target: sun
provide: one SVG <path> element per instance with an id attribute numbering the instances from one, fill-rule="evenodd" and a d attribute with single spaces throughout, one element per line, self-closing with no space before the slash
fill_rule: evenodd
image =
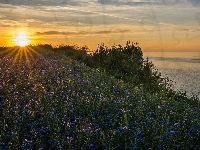
<path id="1" fill-rule="evenodd" d="M 16 35 L 18 36 L 15 36 L 14 41 L 16 45 L 21 46 L 25 46 L 29 44 L 30 42 L 28 38 L 28 37 L 25 32 L 20 32 Z"/>

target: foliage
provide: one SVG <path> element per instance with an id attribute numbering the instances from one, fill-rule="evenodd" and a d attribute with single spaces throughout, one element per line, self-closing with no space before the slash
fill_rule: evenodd
<path id="1" fill-rule="evenodd" d="M 64 55 L 66 55 L 72 58 L 73 59 L 75 59 L 79 61 L 84 61 L 85 57 L 86 59 L 86 55 L 87 53 L 86 52 L 88 48 L 89 47 L 85 46 L 80 48 L 78 46 L 74 45 L 73 46 L 67 45 L 60 45 L 58 46 L 53 49 L 54 51 L 54 52 Z"/>
<path id="2" fill-rule="evenodd" d="M 98 46 L 97 50 L 92 53 L 88 53 L 88 46 L 79 47 L 76 45 L 57 45 L 57 47 L 52 47 L 52 45 L 44 44 L 39 44 L 31 48 L 38 49 L 44 50 L 43 52 L 49 51 L 53 51 L 55 56 L 55 54 L 60 54 L 64 56 L 68 56 L 72 59 L 76 60 L 81 63 L 83 63 L 92 68 L 100 69 L 102 72 L 106 71 L 110 75 L 114 76 L 116 79 L 120 79 L 124 82 L 131 84 L 135 87 L 141 87 L 146 90 L 152 93 L 160 93 L 164 90 L 168 97 L 174 96 L 178 100 L 180 96 L 184 98 L 187 96 L 180 92 L 176 92 L 171 89 L 172 84 L 170 83 L 168 78 L 163 78 L 157 68 L 156 70 L 152 62 L 149 61 L 147 57 L 146 61 L 143 57 L 143 54 L 140 47 L 139 47 L 137 41 L 136 43 L 132 43 L 128 40 L 125 47 L 118 45 L 114 45 L 110 48 L 109 48 L 103 44 L 99 45 Z"/>
<path id="3" fill-rule="evenodd" d="M 0 60 L 0 134 L 0 149 L 34 149 L 38 150 L 47 149 L 198 149 L 200 146 L 200 119 L 199 121 L 200 108 L 199 101 L 183 97 L 177 97 L 168 91 L 162 90 L 158 93 L 153 94 L 145 90 L 141 87 L 136 87 L 115 78 L 107 72 L 97 69 L 93 69 L 66 56 L 61 54 L 57 55 L 51 51 L 46 51 L 32 48 L 27 50 L 19 49 L 13 49 L 0 54 Z M 189 103 L 193 100 L 193 104 Z"/>
<path id="4" fill-rule="evenodd" d="M 143 59 L 143 54 L 140 47 L 136 44 L 134 43 L 130 44 L 130 41 L 127 41 L 126 46 L 124 47 L 120 45 L 115 45 L 110 48 L 107 47 L 103 44 L 99 45 L 97 49 L 93 54 L 87 55 L 86 60 L 85 58 L 83 62 L 87 65 L 94 68 L 100 68 L 105 71 L 119 79 L 121 79 L 126 82 L 131 82 L 136 86 L 142 84 L 146 85 L 144 87 L 150 90 L 158 90 L 156 89 L 152 89 L 152 86 L 153 85 L 157 85 L 153 87 L 159 87 L 159 85 L 163 84 L 163 79 L 161 78 L 161 74 L 160 74 L 157 69 L 156 71 L 152 62 L 149 62 L 148 59 L 146 60 Z"/>

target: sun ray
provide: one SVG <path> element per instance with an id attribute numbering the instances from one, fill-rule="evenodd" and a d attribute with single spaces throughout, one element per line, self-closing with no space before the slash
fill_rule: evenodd
<path id="1" fill-rule="evenodd" d="M 18 62 L 19 67 L 18 65 L 18 71 L 20 72 L 22 70 L 21 66 L 22 68 L 23 55 L 23 51 L 20 47 L 19 49 L 19 53 Z"/>
<path id="2" fill-rule="evenodd" d="M 14 53 L 18 50 L 15 48 L 8 48 L 6 49 L 2 51 L 1 50 L 0 56 L 2 56 L 4 57 L 0 60 L 3 61 L 4 61 L 9 58 L 13 55 L 14 55 Z"/>
<path id="3" fill-rule="evenodd" d="M 31 47 L 29 47 L 29 50 L 35 54 L 37 56 L 43 58 L 41 59 L 45 59 L 44 56 L 39 53 L 34 49 Z"/>
<path id="4" fill-rule="evenodd" d="M 31 47 L 28 48 L 38 56 L 43 57 L 43 56 L 34 49 Z"/>
<path id="5" fill-rule="evenodd" d="M 37 52 L 36 49 L 32 48 L 31 46 L 30 49 L 36 56 L 41 57 L 42 60 L 45 61 L 46 64 L 51 65 L 52 65 L 51 62 L 50 62 L 47 60 L 46 59 L 42 54 L 42 50 L 45 50 L 43 49 L 37 49 Z M 41 52 L 38 52 L 39 51 Z"/>
<path id="6" fill-rule="evenodd" d="M 4 61 L 6 61 L 8 59 L 12 59 L 11 64 L 10 63 L 7 67 L 7 70 L 8 72 L 14 70 L 15 66 L 16 68 L 17 66 L 16 67 L 17 63 L 16 64 L 17 60 L 18 56 L 17 56 L 19 52 L 17 47 L 15 47 L 9 50 L 11 51 L 5 55 L 7 56 L 4 57 Z M 11 78 L 9 74 L 5 74 L 7 75 L 5 77 L 9 79 Z"/>
<path id="7" fill-rule="evenodd" d="M 13 47 L 8 47 L 10 48 L 5 48 L 1 49 L 0 54 L 0 56 L 6 55 L 4 54 L 11 52 L 9 51 L 13 50 Z"/>
<path id="8" fill-rule="evenodd" d="M 29 56 L 32 62 L 33 61 L 35 64 L 36 62 L 34 56 L 37 57 L 41 57 L 43 56 L 38 53 L 35 53 L 35 50 L 30 47 L 28 47 L 28 49 L 27 53 Z M 33 55 L 34 52 L 36 55 Z"/>
<path id="9" fill-rule="evenodd" d="M 28 51 L 28 47 L 25 47 L 24 50 L 25 60 L 28 67 L 29 71 L 32 69 L 30 59 L 31 57 L 29 55 L 30 52 Z"/>

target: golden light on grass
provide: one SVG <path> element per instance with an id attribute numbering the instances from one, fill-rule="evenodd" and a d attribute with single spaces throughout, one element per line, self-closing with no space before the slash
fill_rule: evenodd
<path id="1" fill-rule="evenodd" d="M 14 41 L 17 46 L 25 46 L 29 44 L 30 42 L 26 33 L 24 32 L 20 32 L 14 37 Z"/>

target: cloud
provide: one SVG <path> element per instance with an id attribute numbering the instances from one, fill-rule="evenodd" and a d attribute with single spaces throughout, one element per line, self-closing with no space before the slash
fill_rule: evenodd
<path id="1" fill-rule="evenodd" d="M 36 32 L 35 35 L 39 35 L 40 36 L 44 35 L 45 37 L 45 35 L 47 36 L 51 35 L 49 36 L 56 35 L 78 35 L 85 34 L 83 35 L 98 34 L 103 34 L 118 33 L 127 33 L 131 31 L 132 30 L 126 30 L 110 31 L 111 30 L 107 31 L 102 30 L 98 31 L 87 31 L 71 32 L 64 32 L 54 31 L 40 32 Z"/>
<path id="2" fill-rule="evenodd" d="M 19 5 L 34 6 L 56 6 L 71 5 L 75 6 L 78 5 L 82 5 L 87 3 L 91 1 L 83 0 L 78 0 L 80 1 L 76 0 L 0 0 L 0 3 L 3 4 Z"/>
<path id="3" fill-rule="evenodd" d="M 183 32 L 190 31 L 190 29 L 186 28 L 180 28 L 175 31 Z"/>
<path id="4" fill-rule="evenodd" d="M 19 5 L 24 5 L 28 6 L 35 5 L 33 6 L 42 5 L 55 5 L 59 4 L 59 1 L 61 0 L 58 0 L 58 2 L 50 0 L 51 1 L 43 0 L 30 0 L 32 1 L 24 0 L 13 0 L 15 1 L 11 0 L 1 0 L 0 3 L 4 4 Z"/>
<path id="5" fill-rule="evenodd" d="M 18 5 L 35 6 L 63 6 L 67 5 L 74 6 L 81 6 L 85 5 L 86 7 L 89 3 L 93 3 L 107 5 L 116 5 L 120 6 L 125 5 L 135 6 L 146 5 L 152 5 L 150 4 L 157 5 L 163 5 L 161 4 L 168 5 L 172 5 L 176 4 L 181 0 L 150 0 L 152 1 L 146 0 L 30 0 L 0 0 L 0 3 L 5 4 Z M 198 1 L 198 0 L 189 0 L 193 3 L 199 2 Z"/>
<path id="6" fill-rule="evenodd" d="M 199 12 L 195 14 L 196 21 L 198 22 L 198 23 L 200 27 L 200 12 Z"/>
<path id="7" fill-rule="evenodd" d="M 95 4 L 110 5 L 114 6 L 115 5 L 120 6 L 127 5 L 132 6 L 151 5 L 158 5 L 173 6 L 179 3 L 180 4 L 185 2 L 186 1 L 190 3 L 194 6 L 199 6 L 200 2 L 200 0 L 0 0 L 0 4 L 5 4 L 16 5 L 21 6 L 19 5 L 30 6 L 67 6 L 65 5 L 72 6 L 87 6 L 91 3 Z"/>
<path id="8" fill-rule="evenodd" d="M 193 5 L 195 7 L 199 6 L 200 2 L 200 0 L 186 0 Z"/>
<path id="9" fill-rule="evenodd" d="M 122 5 L 120 6 L 125 5 L 136 6 L 147 5 L 158 6 L 156 5 L 170 6 L 174 6 L 178 4 L 183 5 L 181 4 L 185 4 L 185 2 L 189 2 L 190 3 L 194 6 L 198 6 L 200 4 L 200 0 L 97 0 L 97 2 L 103 5 Z"/>
<path id="10" fill-rule="evenodd" d="M 127 0 L 129 1 L 125 0 L 127 1 L 123 0 L 98 0 L 97 2 L 101 4 L 112 5 L 129 5 L 133 6 L 144 5 L 148 5 L 154 3 L 154 4 L 158 4 L 161 2 L 159 1 L 152 1 L 154 2 L 148 1 L 135 1 Z"/>

